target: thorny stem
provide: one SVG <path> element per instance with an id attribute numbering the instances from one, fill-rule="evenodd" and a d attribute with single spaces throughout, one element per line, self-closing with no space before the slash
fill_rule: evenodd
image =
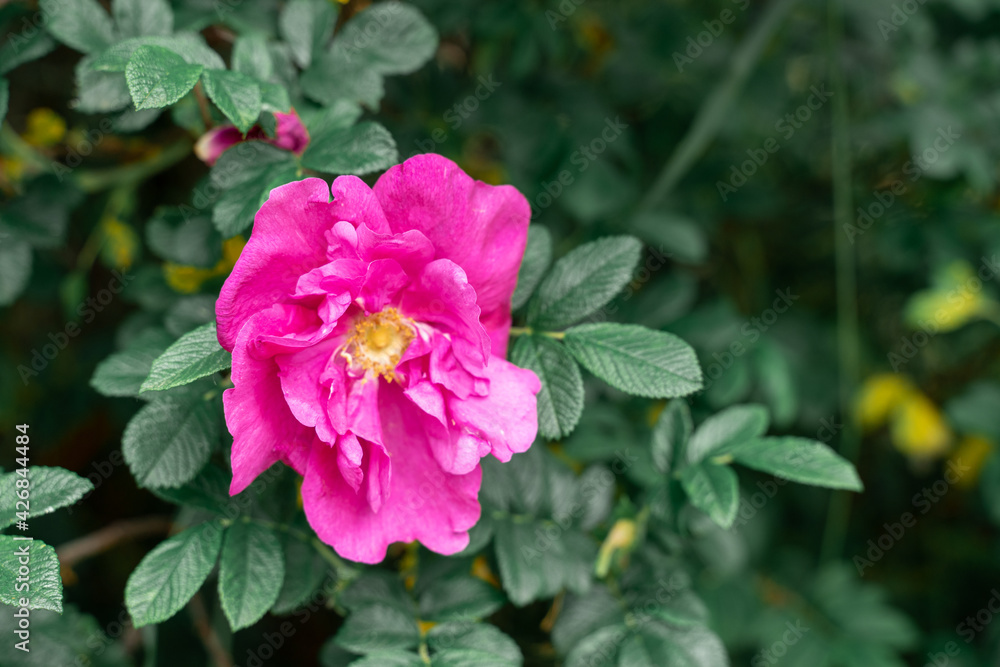
<path id="1" fill-rule="evenodd" d="M 195 594 L 188 603 L 188 609 L 197 633 L 207 651 L 211 657 L 215 667 L 233 667 L 233 661 L 212 626 L 206 608 L 199 592 Z"/>
<path id="2" fill-rule="evenodd" d="M 208 101 L 203 90 L 202 82 L 199 80 L 194 87 L 193 92 L 198 104 L 201 115 L 202 121 L 206 131 L 212 128 L 213 122 L 209 106 Z"/>

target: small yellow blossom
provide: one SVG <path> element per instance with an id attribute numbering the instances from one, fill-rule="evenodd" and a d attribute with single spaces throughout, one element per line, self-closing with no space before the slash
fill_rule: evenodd
<path id="1" fill-rule="evenodd" d="M 234 266 L 246 243 L 242 236 L 237 236 L 224 241 L 222 245 L 222 258 L 213 268 L 209 269 L 185 265 L 181 265 L 170 262 L 165 263 L 163 268 L 166 281 L 171 288 L 178 292 L 188 294 L 196 292 L 204 282 L 215 277 L 228 275 Z"/>
<path id="2" fill-rule="evenodd" d="M 116 218 L 108 217 L 103 219 L 101 224 L 104 241 L 102 248 L 102 253 L 106 262 L 114 268 L 127 269 L 133 264 L 139 252 L 140 244 L 138 234 L 131 226 Z"/>
<path id="3" fill-rule="evenodd" d="M 940 411 L 932 401 L 921 393 L 913 393 L 905 398 L 893 414 L 891 432 L 893 443 L 900 451 L 909 456 L 917 458 L 931 458 L 945 454 L 949 449 L 952 439 L 952 435 Z"/>
<path id="4" fill-rule="evenodd" d="M 166 262 L 163 269 L 166 281 L 171 288 L 180 293 L 189 294 L 196 292 L 205 281 L 217 275 L 213 269 L 208 269 Z"/>
<path id="5" fill-rule="evenodd" d="M 26 142 L 36 147 L 45 148 L 51 147 L 59 143 L 64 137 L 66 133 L 66 123 L 64 119 L 51 109 L 45 108 L 37 108 L 28 113 L 26 127 L 23 137 Z"/>
<path id="6" fill-rule="evenodd" d="M 977 277 L 972 266 L 965 261 L 955 261 L 936 271 L 932 280 L 933 288 L 913 294 L 906 306 L 904 317 L 909 326 L 922 328 L 934 332 L 952 331 L 981 316 L 993 306 L 993 302 L 985 297 L 981 280 Z"/>
<path id="7" fill-rule="evenodd" d="M 958 478 L 956 485 L 962 488 L 971 488 L 975 486 L 985 464 L 993 453 L 994 444 L 985 437 L 977 435 L 966 435 L 958 444 L 956 450 L 949 459 L 949 462 L 957 465 L 967 466 L 970 470 Z"/>
<path id="8" fill-rule="evenodd" d="M 861 426 L 865 430 L 871 430 L 882 426 L 899 405 L 909 396 L 917 390 L 906 377 L 895 373 L 883 373 L 869 377 L 863 385 L 855 404 L 855 413 Z"/>

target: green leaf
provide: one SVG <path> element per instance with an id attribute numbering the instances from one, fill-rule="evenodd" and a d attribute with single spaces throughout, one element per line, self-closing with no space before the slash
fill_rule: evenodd
<path id="1" fill-rule="evenodd" d="M 677 455 L 685 450 L 693 429 L 690 411 L 686 402 L 680 399 L 676 399 L 669 402 L 660 415 L 652 431 L 652 457 L 658 471 L 665 474 L 669 472 Z"/>
<path id="2" fill-rule="evenodd" d="M 139 485 L 145 487 L 170 487 L 182 485 L 192 479 L 207 462 L 220 437 L 219 419 L 214 404 L 202 396 L 200 391 L 192 390 L 180 394 L 163 396 L 142 408 L 127 425 L 123 437 L 123 455 Z"/>
<path id="3" fill-rule="evenodd" d="M 374 4 L 356 15 L 344 25 L 334 44 L 343 51 L 350 66 L 367 68 L 382 75 L 407 74 L 417 70 L 434 55 L 437 48 L 438 38 L 436 31 L 417 9 L 411 5 L 398 2 Z"/>
<path id="4" fill-rule="evenodd" d="M 172 10 L 167 0 L 112 0 L 111 10 L 122 38 L 130 38 L 151 35 L 169 36 L 173 31 L 173 25 L 174 19 Z"/>
<path id="5" fill-rule="evenodd" d="M 496 556 L 505 592 L 516 606 L 523 606 L 535 600 L 553 597 L 564 588 L 577 592 L 584 592 L 591 583 L 591 572 L 597 553 L 596 547 L 588 536 L 575 530 L 563 530 L 551 522 L 507 518 L 497 520 L 494 541 Z"/>
<path id="6" fill-rule="evenodd" d="M 357 103 L 341 99 L 336 101 L 331 105 L 313 116 L 308 126 L 309 133 L 312 138 L 328 135 L 334 135 L 341 131 L 350 129 L 362 114 L 362 110 Z"/>
<path id="7" fill-rule="evenodd" d="M 549 274 L 542 282 L 534 298 L 529 302 L 527 317 L 529 324 L 538 330 L 556 330 L 564 328 L 592 314 L 605 305 L 628 284 L 640 256 L 641 243 L 632 236 L 615 236 L 601 239 L 578 247 L 557 261 Z"/>
<path id="8" fill-rule="evenodd" d="M 589 371 L 612 386 L 629 394 L 653 398 L 669 398 L 691 394 L 702 387 L 702 376 L 695 352 L 687 343 L 672 334 L 652 330 L 636 325 L 604 323 L 577 326 L 565 332 L 564 343 L 571 354 Z"/>
<path id="9" fill-rule="evenodd" d="M 213 268 L 221 257 L 221 236 L 213 226 L 209 215 L 188 215 L 184 209 L 176 207 L 160 207 L 154 214 L 146 226 L 146 241 L 152 251 L 164 259 L 179 264 L 207 268 Z"/>
<path id="10" fill-rule="evenodd" d="M 769 420 L 767 409 L 759 404 L 733 406 L 706 419 L 698 428 L 688 443 L 685 459 L 691 464 L 702 460 L 714 451 L 762 436 L 767 431 Z"/>
<path id="11" fill-rule="evenodd" d="M 426 667 L 426 664 L 418 654 L 408 651 L 390 650 L 388 651 L 377 651 L 357 660 L 350 662 L 348 667 Z M 323 662 L 323 666 L 340 667 L 346 663 Z"/>
<path id="12" fill-rule="evenodd" d="M 92 53 L 106 48 L 115 41 L 114 28 L 111 18 L 95 0 L 40 0 L 40 7 L 44 15 L 46 28 L 56 39 L 73 48 L 84 53 Z"/>
<path id="13" fill-rule="evenodd" d="M 619 651 L 621 643 L 628 635 L 628 629 L 622 625 L 603 627 L 592 633 L 587 635 L 577 644 L 572 647 L 563 663 L 564 667 L 611 667 L 618 664 L 616 657 Z"/>
<path id="14" fill-rule="evenodd" d="M 169 488 L 155 488 L 151 490 L 156 496 L 177 505 L 185 505 L 222 515 L 231 512 L 236 503 L 242 503 L 244 497 L 249 497 L 250 491 L 246 490 L 247 496 L 237 496 L 238 500 L 229 496 L 230 473 L 210 464 L 204 467 L 195 478 L 181 486 Z"/>
<path id="15" fill-rule="evenodd" d="M 621 646 L 618 658 L 618 666 L 626 667 L 724 667 L 729 664 L 727 652 L 720 639 L 708 629 L 699 626 L 685 627 L 678 627 L 655 620 L 643 624 L 638 633 L 628 638 Z"/>
<path id="16" fill-rule="evenodd" d="M 214 567 L 222 545 L 223 529 L 218 522 L 207 522 L 188 529 L 164 541 L 143 558 L 127 582 L 125 593 L 126 607 L 136 627 L 163 622 L 171 617 L 184 606 L 203 584 Z"/>
<path id="17" fill-rule="evenodd" d="M 0 535 L 0 602 L 12 606 L 20 606 L 18 603 L 21 598 L 28 598 L 28 609 L 45 609 L 62 613 L 63 588 L 60 573 L 60 565 L 54 548 L 38 540 L 21 540 L 9 535 Z M 21 560 L 24 556 L 26 550 L 29 571 L 26 583 L 22 578 L 21 585 L 27 584 L 27 590 L 17 591 L 17 586 L 20 575 Z"/>
<path id="18" fill-rule="evenodd" d="M 211 375 L 232 365 L 232 355 L 218 344 L 215 322 L 209 322 L 187 333 L 171 345 L 152 365 L 149 375 L 143 383 L 140 392 L 164 390 L 187 384 L 205 376 Z"/>
<path id="19" fill-rule="evenodd" d="M 232 55 L 232 69 L 237 72 L 256 79 L 260 82 L 268 82 L 274 74 L 274 62 L 268 48 L 267 42 L 263 35 L 256 33 L 248 35 L 241 35 L 234 43 Z"/>
<path id="20" fill-rule="evenodd" d="M 378 650 L 397 649 L 404 649 L 416 646 L 420 639 L 420 633 L 414 618 L 393 605 L 376 602 L 364 606 L 352 612 L 347 618 L 335 636 L 335 640 L 338 645 L 356 653 L 365 654 Z"/>
<path id="21" fill-rule="evenodd" d="M 529 226 L 526 248 L 519 270 L 516 288 L 512 298 L 512 309 L 517 310 L 527 302 L 551 264 L 552 258 L 552 242 L 551 235 L 545 227 L 536 224 Z"/>
<path id="22" fill-rule="evenodd" d="M 134 667 L 122 649 L 123 641 L 111 639 L 110 634 L 117 634 L 115 629 L 123 626 L 113 622 L 105 627 L 92 616 L 82 613 L 71 604 L 66 604 L 61 613 L 48 610 L 36 610 L 30 614 L 30 652 L 8 650 L 4 652 L 4 667 Z M 18 620 L 12 612 L 0 613 L 0 635 L 12 638 L 12 644 L 21 640 L 13 633 L 18 630 Z"/>
<path id="23" fill-rule="evenodd" d="M 283 9 L 279 19 L 278 27 L 282 38 L 288 45 L 294 60 L 302 68 L 308 68 L 315 56 L 319 54 L 331 39 L 337 16 L 336 6 L 326 0 L 290 0 Z"/>
<path id="24" fill-rule="evenodd" d="M 307 168 L 331 174 L 351 174 L 360 175 L 383 170 L 398 162 L 399 158 L 395 142 L 390 133 L 382 126 L 375 122 L 367 121 L 343 130 L 330 130 L 311 137 L 308 147 L 301 157 L 302 165 Z"/>
<path id="25" fill-rule="evenodd" d="M 4 78 L 0 78 L 0 125 L 4 121 L 9 105 L 9 82 Z"/>
<path id="26" fill-rule="evenodd" d="M 708 252 L 708 241 L 701 226 L 689 219 L 673 214 L 653 211 L 641 213 L 631 220 L 629 229 L 654 246 L 659 246 L 659 251 L 684 262 L 699 264 L 705 260 Z"/>
<path id="27" fill-rule="evenodd" d="M 786 427 L 791 424 L 798 412 L 799 402 L 799 392 L 796 386 L 793 369 L 783 349 L 768 338 L 764 338 L 757 347 L 752 358 L 755 363 L 761 391 L 767 400 L 776 425 L 780 427 Z"/>
<path id="28" fill-rule="evenodd" d="M 538 421 L 539 434 L 548 439 L 560 439 L 572 433 L 582 414 L 584 402 L 584 387 L 579 367 L 561 344 L 547 337 L 525 335 L 518 338 L 509 354 L 513 364 L 535 371 L 543 386 L 537 397 Z"/>
<path id="29" fill-rule="evenodd" d="M 239 72 L 223 70 L 209 70 L 204 73 L 203 79 L 206 92 L 210 98 L 243 135 L 256 123 L 262 108 L 261 88 L 253 78 Z"/>
<path id="30" fill-rule="evenodd" d="M 40 58 L 51 52 L 57 47 L 57 43 L 45 31 L 35 29 L 32 35 L 26 37 L 15 34 L 0 47 L 0 74 L 5 74 L 23 64 Z"/>
<path id="31" fill-rule="evenodd" d="M 28 243 L 11 237 L 9 233 L 5 233 L 6 235 L 0 244 L 0 306 L 6 306 L 12 304 L 21 294 L 27 286 L 31 275 L 32 267 L 32 251 Z"/>
<path id="32" fill-rule="evenodd" d="M 233 631 L 248 627 L 257 622 L 277 600 L 284 576 L 285 568 L 281 542 L 277 535 L 270 529 L 261 525 L 244 521 L 237 521 L 227 529 L 220 560 L 219 593 L 222 607 Z"/>
<path id="33" fill-rule="evenodd" d="M 596 585 L 586 595 L 567 595 L 551 632 L 552 644 L 561 655 L 565 655 L 589 636 L 606 627 L 620 627 L 625 621 L 625 611 L 617 599 L 602 585 Z"/>
<path id="34" fill-rule="evenodd" d="M 288 91 L 281 85 L 273 83 L 261 83 L 262 103 L 262 110 L 273 113 L 278 112 L 288 113 L 291 109 L 291 103 Z M 263 116 L 258 122 L 262 124 L 266 121 Z"/>
<path id="35" fill-rule="evenodd" d="M 75 503 L 94 488 L 90 481 L 66 469 L 55 467 L 32 466 L 28 469 L 29 495 L 29 521 Z M 24 479 L 18 472 L 12 472 L 0 477 L 0 529 L 14 524 L 16 520 L 15 512 L 22 508 L 17 507 L 17 480 Z"/>
<path id="36" fill-rule="evenodd" d="M 224 193 L 215 204 L 212 216 L 213 222 L 223 237 L 228 238 L 240 233 L 252 224 L 255 214 L 268 196 L 271 188 L 294 180 L 297 170 L 294 155 L 261 141 L 248 141 L 237 145 L 223 153 L 212 169 L 210 182 Z"/>
<path id="37" fill-rule="evenodd" d="M 704 462 L 685 467 L 680 473 L 681 484 L 693 505 L 707 514 L 714 521 L 723 528 L 729 528 L 735 520 L 739 503 L 738 479 L 734 471 L 727 466 Z"/>
<path id="38" fill-rule="evenodd" d="M 383 77 L 373 70 L 352 64 L 341 48 L 332 48 L 313 62 L 300 78 L 300 84 L 305 95 L 325 106 L 329 106 L 339 100 L 361 103 L 370 108 L 376 107 L 384 95 Z"/>
<path id="39" fill-rule="evenodd" d="M 155 35 L 128 39 L 116 44 L 99 55 L 91 66 L 97 71 L 124 72 L 135 51 L 143 46 L 153 46 L 165 48 L 180 56 L 188 63 L 194 65 L 201 65 L 206 69 L 225 69 L 225 64 L 217 53 L 209 47 L 201 35 L 193 32 L 181 32 L 168 36 L 159 36 Z"/>
<path id="40" fill-rule="evenodd" d="M 146 379 L 154 362 L 173 342 L 174 338 L 159 326 L 144 331 L 134 338 L 125 349 L 106 358 L 98 365 L 90 381 L 90 386 L 103 395 L 108 396 L 137 396 L 143 383 Z"/>
<path id="41" fill-rule="evenodd" d="M 106 113 L 121 110 L 128 106 L 132 100 L 124 74 L 120 72 L 106 72 L 93 69 L 93 64 L 97 57 L 90 55 L 80 60 L 76 67 L 77 98 L 76 107 L 80 111 L 90 113 Z"/>
<path id="42" fill-rule="evenodd" d="M 118 116 L 113 119 L 113 127 L 115 132 L 126 134 L 138 132 L 144 129 L 150 125 L 163 113 L 163 109 L 146 109 L 141 111 L 137 111 L 133 109 L 125 109 Z"/>
<path id="43" fill-rule="evenodd" d="M 755 439 L 717 450 L 716 456 L 730 456 L 737 462 L 745 466 L 799 483 L 830 488 L 863 491 L 863 485 L 853 465 L 823 443 L 799 437 L 768 437 Z"/>
<path id="44" fill-rule="evenodd" d="M 338 601 L 346 608 L 353 611 L 374 603 L 388 604 L 395 607 L 409 616 L 415 616 L 417 612 L 416 607 L 410 595 L 404 586 L 400 576 L 394 573 L 383 570 L 369 569 L 360 574 L 341 595 Z"/>
<path id="45" fill-rule="evenodd" d="M 285 577 L 277 599 L 271 609 L 274 614 L 288 613 L 304 605 L 309 598 L 318 590 L 326 577 L 328 566 L 313 546 L 289 534 L 284 541 Z"/>
<path id="46" fill-rule="evenodd" d="M 504 605 L 505 600 L 502 594 L 490 585 L 480 579 L 469 576 L 460 576 L 436 581 L 420 596 L 419 607 L 421 620 L 440 622 L 479 619 L 488 616 Z"/>
<path id="47" fill-rule="evenodd" d="M 493 625 L 464 622 L 453 622 L 438 625 L 431 629 L 427 636 L 428 647 L 434 652 L 432 659 L 432 667 L 520 667 L 523 663 L 523 657 L 516 642 Z"/>
<path id="48" fill-rule="evenodd" d="M 37 248 L 58 248 L 64 243 L 70 212 L 82 199 L 82 194 L 68 183 L 61 182 L 58 177 L 52 174 L 46 174 L 33 179 L 28 183 L 24 194 L 8 203 L 0 209 L 0 233 L 12 232 L 17 240 L 25 241 Z"/>
<path id="49" fill-rule="evenodd" d="M 136 110 L 166 107 L 178 101 L 195 86 L 204 68 L 200 65 L 191 65 L 172 51 L 158 46 L 141 46 L 135 50 L 126 67 L 126 79 Z"/>

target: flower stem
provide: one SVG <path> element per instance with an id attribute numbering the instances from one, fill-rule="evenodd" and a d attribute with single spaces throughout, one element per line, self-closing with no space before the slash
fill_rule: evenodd
<path id="1" fill-rule="evenodd" d="M 540 335 L 559 340 L 565 339 L 565 332 L 536 331 L 529 327 L 511 327 L 509 331 L 511 336 L 530 335 Z"/>
<path id="2" fill-rule="evenodd" d="M 796 0 L 779 0 L 768 4 L 763 16 L 731 56 L 729 71 L 724 79 L 720 81 L 698 111 L 692 124 L 670 157 L 650 189 L 639 204 L 639 211 L 651 210 L 663 202 L 708 146 L 724 123 L 731 118 L 731 108 L 763 51 Z"/>
<path id="3" fill-rule="evenodd" d="M 840 410 L 844 425 L 841 435 L 840 452 L 849 462 L 856 462 L 861 438 L 850 416 L 850 403 L 859 378 L 859 355 L 856 262 L 851 241 L 843 230 L 850 224 L 852 207 L 849 116 L 848 110 L 847 89 L 839 58 L 839 47 L 843 29 L 842 20 L 841 0 L 828 0 L 828 48 L 831 84 L 833 95 L 831 152 L 833 201 L 833 232 L 835 239 L 835 262 L 837 305 L 837 327 Z M 850 510 L 851 496 L 849 492 L 839 491 L 832 495 L 822 543 L 821 560 L 826 561 L 838 558 L 843 550 Z"/>
<path id="4" fill-rule="evenodd" d="M 171 167 L 182 160 L 190 154 L 192 145 L 189 139 L 183 139 L 172 144 L 162 150 L 150 160 L 101 170 L 83 170 L 73 179 L 78 187 L 85 192 L 92 193 L 112 187 L 138 183 L 143 181 L 154 175 Z"/>

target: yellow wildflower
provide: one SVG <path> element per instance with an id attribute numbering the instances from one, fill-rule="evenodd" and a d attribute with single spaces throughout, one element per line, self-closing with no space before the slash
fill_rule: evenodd
<path id="1" fill-rule="evenodd" d="M 921 393 L 915 392 L 906 397 L 893 414 L 891 432 L 893 444 L 903 453 L 916 458 L 931 458 L 945 454 L 950 447 L 952 435 L 941 413 L 931 400 Z"/>
<path id="2" fill-rule="evenodd" d="M 181 265 L 170 262 L 165 263 L 163 268 L 166 281 L 171 288 L 178 292 L 189 294 L 198 291 L 204 282 L 215 277 L 228 275 L 234 266 L 246 243 L 242 236 L 237 236 L 223 241 L 222 248 L 222 257 L 214 267 L 209 269 L 185 265 Z"/>
<path id="3" fill-rule="evenodd" d="M 37 108 L 28 113 L 26 127 L 23 137 L 26 142 L 36 147 L 47 148 L 58 144 L 64 137 L 66 133 L 66 123 L 64 119 L 51 109 L 45 108 Z"/>
<path id="4" fill-rule="evenodd" d="M 910 326 L 923 328 L 935 332 L 952 331 L 979 317 L 991 307 L 991 301 L 984 296 L 981 281 L 976 275 L 972 266 L 965 261 L 955 261 L 943 267 L 936 272 L 932 280 L 933 288 L 913 294 L 906 306 L 904 317 Z"/>
<path id="5" fill-rule="evenodd" d="M 863 385 L 855 404 L 855 413 L 861 426 L 865 430 L 871 430 L 879 427 L 885 423 L 893 412 L 905 399 L 917 390 L 905 376 L 893 373 L 883 373 L 869 377 Z"/>
<path id="6" fill-rule="evenodd" d="M 954 463 L 957 467 L 959 463 L 970 468 L 968 472 L 959 477 L 956 485 L 963 488 L 971 488 L 975 486 L 984 466 L 994 450 L 994 444 L 985 437 L 977 435 L 966 435 L 959 443 L 955 451 L 949 459 L 949 462 Z"/>
<path id="7" fill-rule="evenodd" d="M 127 269 L 133 264 L 139 252 L 140 244 L 138 235 L 131 226 L 116 218 L 108 217 L 102 220 L 102 231 L 105 243 L 102 247 L 102 253 L 106 262 L 114 268 Z"/>
<path id="8" fill-rule="evenodd" d="M 203 283 L 216 275 L 214 269 L 206 269 L 192 266 L 180 265 L 170 262 L 166 262 L 163 269 L 166 281 L 171 288 L 180 293 L 189 294 L 198 291 Z"/>

